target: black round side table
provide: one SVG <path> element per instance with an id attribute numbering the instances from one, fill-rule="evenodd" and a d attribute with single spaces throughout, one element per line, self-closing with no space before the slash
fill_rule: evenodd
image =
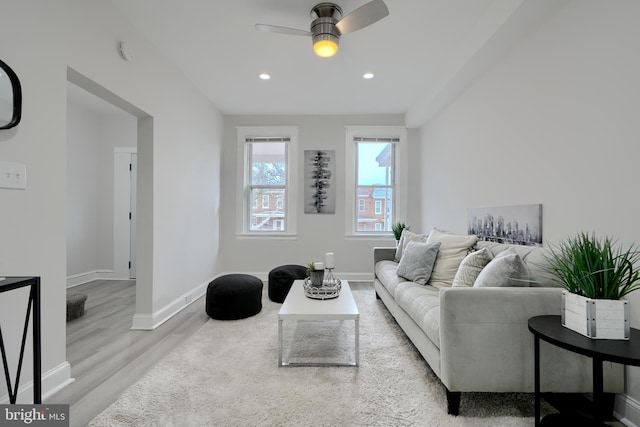
<path id="1" fill-rule="evenodd" d="M 603 388 L 603 362 L 608 361 L 627 365 L 640 366 L 640 330 L 630 328 L 630 340 L 612 340 L 592 339 L 570 330 L 562 325 L 560 316 L 546 315 L 529 318 L 528 327 L 534 336 L 535 390 L 535 427 L 540 426 L 540 339 L 558 347 L 592 358 L 593 366 L 593 419 L 594 425 L 604 425 L 604 416 L 602 412 Z"/>

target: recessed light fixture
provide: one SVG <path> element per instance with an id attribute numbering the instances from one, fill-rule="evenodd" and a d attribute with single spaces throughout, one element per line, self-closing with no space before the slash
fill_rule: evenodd
<path id="1" fill-rule="evenodd" d="M 368 72 L 363 75 L 363 78 L 369 80 L 369 79 L 373 79 L 374 78 L 374 74 L 370 72 Z"/>
<path id="2" fill-rule="evenodd" d="M 264 80 L 268 80 L 272 77 L 268 74 L 266 73 L 261 73 L 259 76 L 260 79 Z"/>

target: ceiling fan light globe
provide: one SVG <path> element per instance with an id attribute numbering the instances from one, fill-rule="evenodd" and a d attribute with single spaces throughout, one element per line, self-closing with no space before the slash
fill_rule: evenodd
<path id="1" fill-rule="evenodd" d="M 338 45 L 335 41 L 331 40 L 319 40 L 314 43 L 313 48 L 316 55 L 320 57 L 332 57 L 337 53 L 338 49 Z"/>

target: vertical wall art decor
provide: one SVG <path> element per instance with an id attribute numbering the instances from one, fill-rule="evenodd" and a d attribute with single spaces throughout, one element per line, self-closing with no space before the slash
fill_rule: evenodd
<path id="1" fill-rule="evenodd" d="M 305 213 L 335 213 L 336 186 L 334 173 L 335 169 L 335 150 L 305 150 L 304 154 L 305 164 L 305 190 L 304 194 L 305 206 Z"/>
<path id="2" fill-rule="evenodd" d="M 532 246 L 542 246 L 542 204 L 534 204 L 530 205 L 518 205 L 483 208 L 468 208 L 468 234 L 476 234 L 480 240 L 491 241 L 501 243 L 516 244 Z"/>

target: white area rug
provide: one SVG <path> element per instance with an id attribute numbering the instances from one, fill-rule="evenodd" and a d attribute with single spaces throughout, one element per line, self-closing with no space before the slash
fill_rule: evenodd
<path id="1" fill-rule="evenodd" d="M 182 345 L 166 357 L 108 408 L 91 422 L 91 426 L 388 426 L 533 426 L 533 394 L 514 394 L 463 393 L 459 417 L 447 415 L 445 389 L 375 295 L 372 289 L 353 291 L 360 313 L 360 367 L 277 367 L 277 312 L 281 306 L 266 298 L 266 286 L 262 312 L 252 318 L 234 321 L 209 321 Z M 332 359 L 354 359 L 354 322 L 285 322 L 285 358 L 303 362 L 308 357 L 320 355 Z"/>

